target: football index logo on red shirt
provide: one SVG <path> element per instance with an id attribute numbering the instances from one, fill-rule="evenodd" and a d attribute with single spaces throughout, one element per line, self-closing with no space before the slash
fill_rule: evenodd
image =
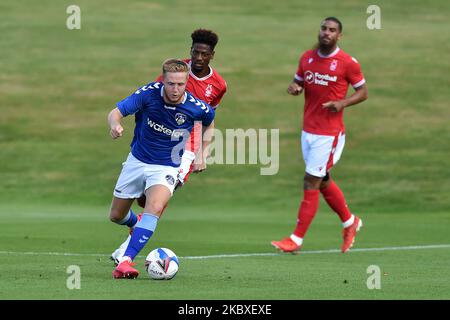
<path id="1" fill-rule="evenodd" d="M 308 84 L 312 84 L 312 83 L 324 86 L 328 86 L 329 81 L 333 82 L 337 82 L 337 76 L 331 76 L 328 74 L 321 74 L 317 72 L 313 73 L 313 72 L 309 70 L 305 72 L 305 80 Z"/>

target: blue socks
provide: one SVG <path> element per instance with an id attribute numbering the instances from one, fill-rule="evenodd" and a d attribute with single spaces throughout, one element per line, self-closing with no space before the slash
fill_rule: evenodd
<path id="1" fill-rule="evenodd" d="M 118 222 L 118 224 L 123 225 L 125 225 L 131 228 L 136 225 L 136 224 L 138 220 L 137 216 L 134 213 L 131 208 L 130 209 L 127 215 L 122 221 Z"/>
<path id="2" fill-rule="evenodd" d="M 154 232 L 156 228 L 157 224 L 159 218 L 157 216 L 150 213 L 143 213 L 142 218 L 135 226 L 131 238 L 124 255 L 129 257 L 133 260 L 137 255 L 144 247 Z"/>

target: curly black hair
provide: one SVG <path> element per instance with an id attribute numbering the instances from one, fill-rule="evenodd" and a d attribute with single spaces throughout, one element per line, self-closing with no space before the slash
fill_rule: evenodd
<path id="1" fill-rule="evenodd" d="M 197 29 L 191 34 L 192 42 L 192 46 L 196 43 L 200 43 L 210 45 L 212 51 L 215 47 L 218 42 L 218 35 L 214 32 L 210 30 L 202 29 Z"/>

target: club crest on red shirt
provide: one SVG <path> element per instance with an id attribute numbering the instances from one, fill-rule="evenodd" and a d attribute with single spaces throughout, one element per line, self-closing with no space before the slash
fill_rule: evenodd
<path id="1" fill-rule="evenodd" d="M 337 67 L 338 61 L 334 59 L 333 60 L 330 65 L 330 69 L 331 71 L 335 71 Z"/>
<path id="2" fill-rule="evenodd" d="M 212 85 L 210 84 L 208 84 L 205 91 L 205 96 L 207 97 L 211 96 L 212 92 Z"/>

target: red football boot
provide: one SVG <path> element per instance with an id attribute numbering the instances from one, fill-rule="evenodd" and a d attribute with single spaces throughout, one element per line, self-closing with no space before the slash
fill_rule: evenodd
<path id="1" fill-rule="evenodd" d="M 113 271 L 112 276 L 113 274 L 113 278 L 118 279 L 124 278 L 129 279 L 134 279 L 138 277 L 139 273 L 140 272 L 132 267 L 136 264 L 129 259 L 125 259 L 121 262 L 118 265 Z"/>
<path id="2" fill-rule="evenodd" d="M 276 248 L 284 252 L 293 252 L 297 251 L 302 247 L 298 245 L 289 237 L 287 237 L 279 241 L 272 241 L 271 244 Z"/>
<path id="3" fill-rule="evenodd" d="M 353 246 L 355 239 L 356 234 L 360 229 L 363 225 L 361 218 L 360 220 L 355 214 L 354 219 L 354 221 L 352 225 L 346 228 L 344 228 L 342 232 L 343 236 L 343 243 L 341 249 L 342 253 L 346 252 Z"/>

